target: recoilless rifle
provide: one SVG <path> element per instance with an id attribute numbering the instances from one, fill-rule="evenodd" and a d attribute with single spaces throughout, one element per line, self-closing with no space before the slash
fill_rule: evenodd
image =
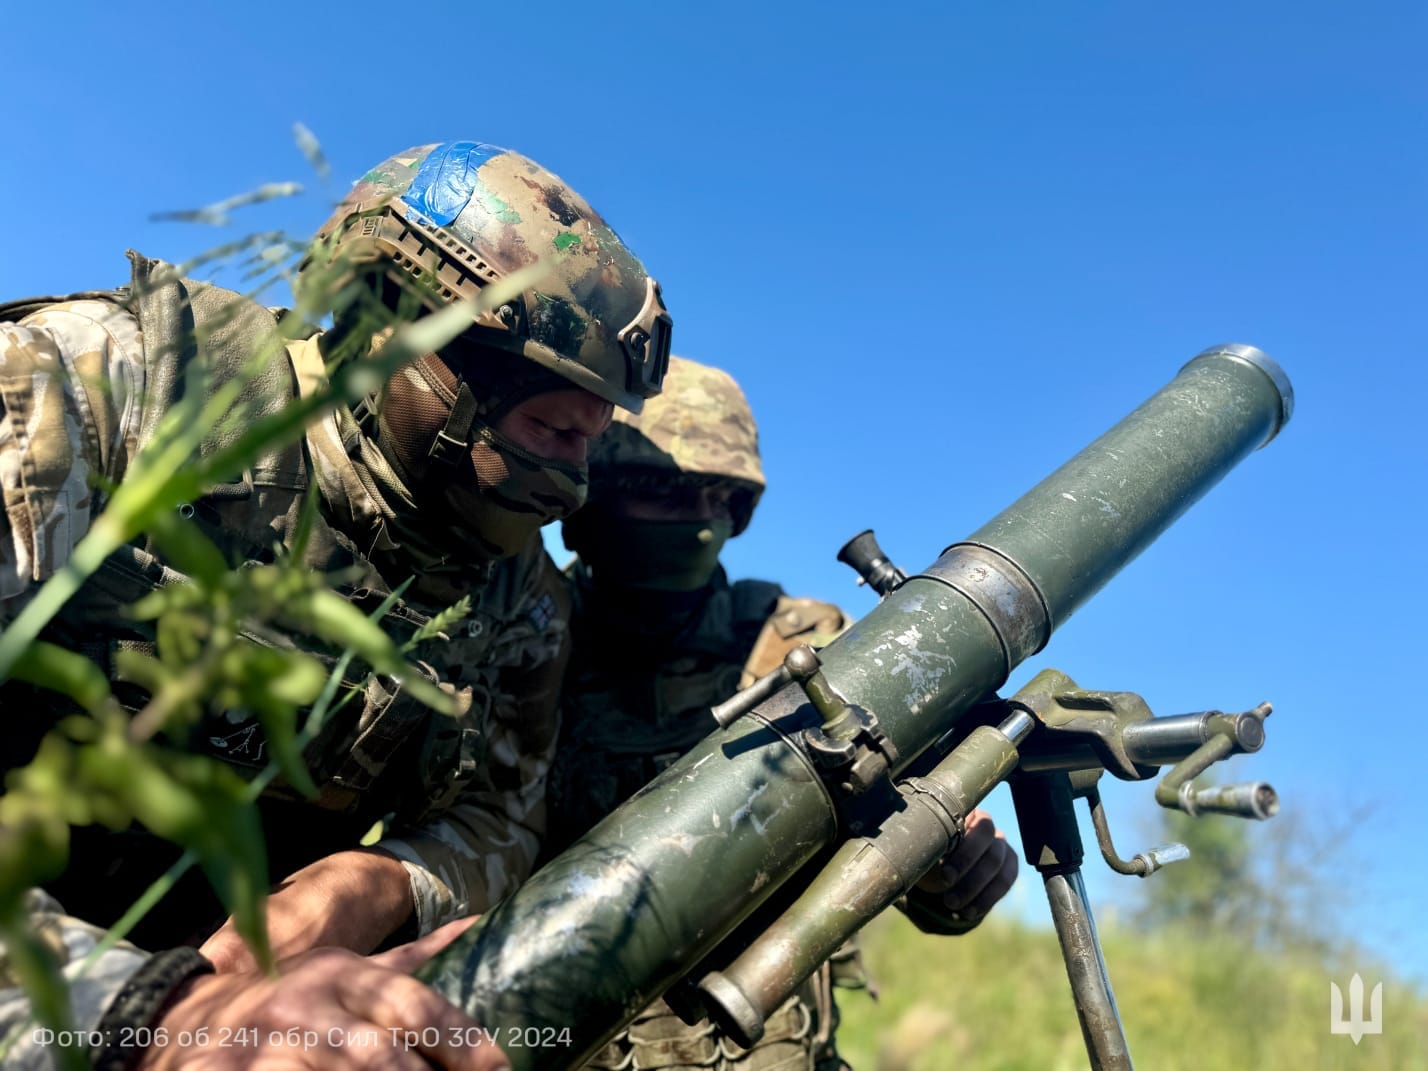
<path id="1" fill-rule="evenodd" d="M 1009 701 L 994 695 L 1017 665 L 1044 647 L 1055 629 L 1245 456 L 1272 440 L 1293 414 L 1293 390 L 1280 366 L 1254 347 L 1227 344 L 1203 351 L 1149 400 L 988 523 L 911 578 L 889 562 L 866 532 L 841 553 L 882 596 L 874 609 L 820 652 L 797 647 L 776 671 L 713 710 L 720 727 L 504 901 L 425 968 L 424 978 L 496 1034 L 516 1070 L 576 1068 L 659 994 L 692 1022 L 707 1014 L 743 1045 L 759 1039 L 765 1019 L 849 936 L 900 897 L 959 840 L 968 814 L 999 782 L 1010 781 L 1026 856 L 1044 880 L 1093 1069 L 1132 1067 L 1080 872 L 1082 846 L 1071 803 L 1086 798 L 1102 854 L 1118 872 L 1146 876 L 1184 852 L 1163 849 L 1122 860 L 1114 849 L 1096 786 L 1102 773 L 1140 781 L 1171 765 L 1155 792 L 1158 803 L 1188 812 L 1267 818 L 1278 808 L 1273 790 L 1265 783 L 1197 789 L 1192 780 L 1217 760 L 1261 747 L 1268 703 L 1239 715 L 1213 712 L 1156 718 L 1134 693 L 1086 691 L 1055 670 L 1044 671 Z"/>

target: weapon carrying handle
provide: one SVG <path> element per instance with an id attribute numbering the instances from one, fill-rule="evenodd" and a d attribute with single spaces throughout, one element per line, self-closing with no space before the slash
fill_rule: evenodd
<path id="1" fill-rule="evenodd" d="M 785 665 L 779 667 L 725 701 L 711 708 L 712 717 L 721 728 L 727 728 L 761 703 L 770 698 L 794 679 Z"/>

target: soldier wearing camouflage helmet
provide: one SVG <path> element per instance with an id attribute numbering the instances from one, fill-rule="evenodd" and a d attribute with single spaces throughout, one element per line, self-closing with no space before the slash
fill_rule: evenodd
<path id="1" fill-rule="evenodd" d="M 714 575 L 723 543 L 746 530 L 765 485 L 758 449 L 757 430 L 747 402 L 734 380 L 721 370 L 673 356 L 665 394 L 638 413 L 615 421 L 594 449 L 591 459 L 592 496 L 589 505 L 563 527 L 567 546 L 579 553 L 583 564 L 600 576 L 601 583 L 672 592 L 699 592 Z M 689 521 L 660 519 L 650 524 L 625 524 L 611 532 L 610 515 L 617 501 L 629 498 L 694 504 L 694 512 L 709 512 Z M 841 622 L 841 613 L 824 607 Z"/>
<path id="2" fill-rule="evenodd" d="M 765 487 L 753 414 L 735 380 L 719 369 L 674 357 L 661 395 L 637 414 L 620 414 L 591 452 L 591 501 L 562 525 L 566 544 L 580 556 L 568 570 L 573 590 L 575 649 L 563 696 L 561 741 L 550 779 L 551 828 L 543 854 L 552 855 L 567 846 L 715 728 L 708 709 L 777 667 L 793 645 L 824 645 L 851 623 L 838 607 L 817 600 L 790 597 L 775 583 L 757 580 L 729 582 L 718 560 L 724 541 L 745 531 Z M 649 1007 L 588 1066 L 757 1071 L 800 1068 L 830 1071 L 845 1067 L 833 1043 L 838 1016 L 832 988 L 867 985 L 853 948 L 845 948 L 769 1020 L 755 1049 L 743 1051 L 709 1022 L 687 1027 L 662 1000 Z M 915 923 L 938 932 L 962 932 L 1011 886 L 1016 860 L 985 814 L 973 812 L 965 841 L 924 884 L 925 892 L 907 906 Z M 965 910 L 961 920 L 945 917 L 953 909 Z"/>
<path id="3" fill-rule="evenodd" d="M 319 383 L 335 361 L 361 360 L 384 343 L 394 325 L 445 307 L 538 262 L 545 269 L 495 311 L 480 315 L 451 343 L 410 363 L 364 401 L 309 425 L 303 442 L 270 450 L 230 484 L 210 489 L 184 509 L 233 564 L 273 561 L 277 544 L 301 545 L 305 566 L 348 578 L 343 591 L 364 609 L 375 608 L 400 582 L 413 581 L 384 623 L 404 640 L 433 613 L 468 595 L 473 607 L 454 638 L 423 641 L 412 662 L 457 699 L 459 718 L 432 717 L 389 678 L 368 680 L 366 709 L 349 709 L 308 760 L 321 794 L 314 802 L 272 791 L 262 799 L 272 877 L 286 879 L 269 901 L 269 930 L 279 956 L 330 943 L 366 951 L 399 930 L 426 933 L 448 919 L 489 908 L 529 872 L 543 828 L 544 779 L 555 741 L 557 688 L 567 656 L 566 595 L 536 530 L 576 509 L 586 496 L 586 444 L 608 424 L 614 405 L 634 410 L 658 391 L 668 359 L 670 323 L 658 286 L 610 227 L 562 180 L 521 154 L 474 141 L 417 146 L 381 162 L 358 182 L 323 229 L 300 274 L 299 297 L 315 314 L 330 310 L 334 327 L 290 343 L 244 390 L 251 420 L 276 411 Z M 132 252 L 129 287 L 0 305 L 0 466 L 8 512 L 0 527 L 0 626 L 66 560 L 168 407 L 186 389 L 221 390 L 276 331 L 275 311 Z M 110 674 L 114 650 L 154 645 L 150 626 L 127 619 L 121 607 L 176 576 L 143 538 L 106 566 L 54 620 L 45 638 L 85 653 Z M 112 921 L 172 858 L 153 839 L 101 832 L 76 840 L 68 872 L 53 886 L 71 912 L 94 921 Z M 211 929 L 216 902 L 198 881 L 175 891 L 136 933 L 150 948 L 175 944 Z M 55 699 L 10 681 L 0 693 L 6 709 L 35 712 L 3 741 L 3 771 L 27 763 L 42 733 L 65 712 Z M 212 711 L 197 741 L 235 766 L 264 764 L 262 729 L 249 715 Z M 252 962 L 230 925 L 203 946 L 222 969 Z M 315 483 L 321 516 L 298 541 L 300 506 Z M 374 819 L 392 815 L 389 835 L 371 849 L 358 846 Z M 217 448 L 243 429 L 213 431 L 203 449 Z"/>
<path id="4" fill-rule="evenodd" d="M 496 310 L 479 314 L 469 329 L 438 353 L 419 357 L 354 416 L 371 427 L 373 470 L 401 484 L 385 497 L 390 507 L 376 523 L 378 538 L 400 528 L 408 554 L 420 545 L 428 571 L 450 565 L 457 555 L 496 559 L 517 553 L 543 523 L 570 514 L 584 499 L 583 443 L 574 462 L 564 458 L 560 434 L 580 430 L 514 420 L 548 449 L 532 452 L 504 434 L 497 426 L 527 399 L 554 391 L 596 413 L 596 399 L 636 412 L 659 389 L 668 359 L 671 324 L 657 284 L 604 221 L 568 186 L 524 156 L 481 143 L 457 142 L 415 148 L 388 159 L 363 176 L 319 233 L 323 251 L 339 265 L 336 279 L 323 278 L 329 289 L 355 275 L 368 285 L 339 290 L 354 296 L 334 314 L 339 332 L 307 343 L 309 364 L 344 341 L 361 348 L 380 324 L 405 303 L 421 311 L 478 295 L 486 285 L 544 261 L 539 279 Z M 390 500 L 413 497 L 420 515 L 419 532 Z M 344 445 L 351 430 L 339 427 Z"/>

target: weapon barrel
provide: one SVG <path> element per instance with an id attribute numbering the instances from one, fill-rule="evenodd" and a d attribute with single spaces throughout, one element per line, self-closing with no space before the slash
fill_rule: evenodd
<path id="1" fill-rule="evenodd" d="M 799 741 L 802 730 L 822 721 L 796 685 L 789 685 L 738 722 L 713 734 L 549 865 L 434 960 L 422 976 L 489 1029 L 497 1030 L 515 1070 L 576 1067 L 656 995 L 694 966 L 840 830 L 836 806 Z M 1294 398 L 1287 379 L 1272 359 L 1248 346 L 1222 346 L 1203 352 L 1143 405 L 982 528 L 886 596 L 869 614 L 821 653 L 825 679 L 848 701 L 872 711 L 904 765 L 954 725 L 976 701 L 1002 684 L 1015 666 L 1044 645 L 1053 630 L 1247 454 L 1271 440 L 1289 418 Z"/>

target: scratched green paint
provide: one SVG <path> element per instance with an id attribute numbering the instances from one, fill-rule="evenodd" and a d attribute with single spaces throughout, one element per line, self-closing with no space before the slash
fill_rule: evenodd
<path id="1" fill-rule="evenodd" d="M 521 215 L 505 201 L 491 191 L 478 179 L 472 197 L 479 197 L 482 204 L 490 214 L 502 223 L 513 224 L 521 222 Z"/>

